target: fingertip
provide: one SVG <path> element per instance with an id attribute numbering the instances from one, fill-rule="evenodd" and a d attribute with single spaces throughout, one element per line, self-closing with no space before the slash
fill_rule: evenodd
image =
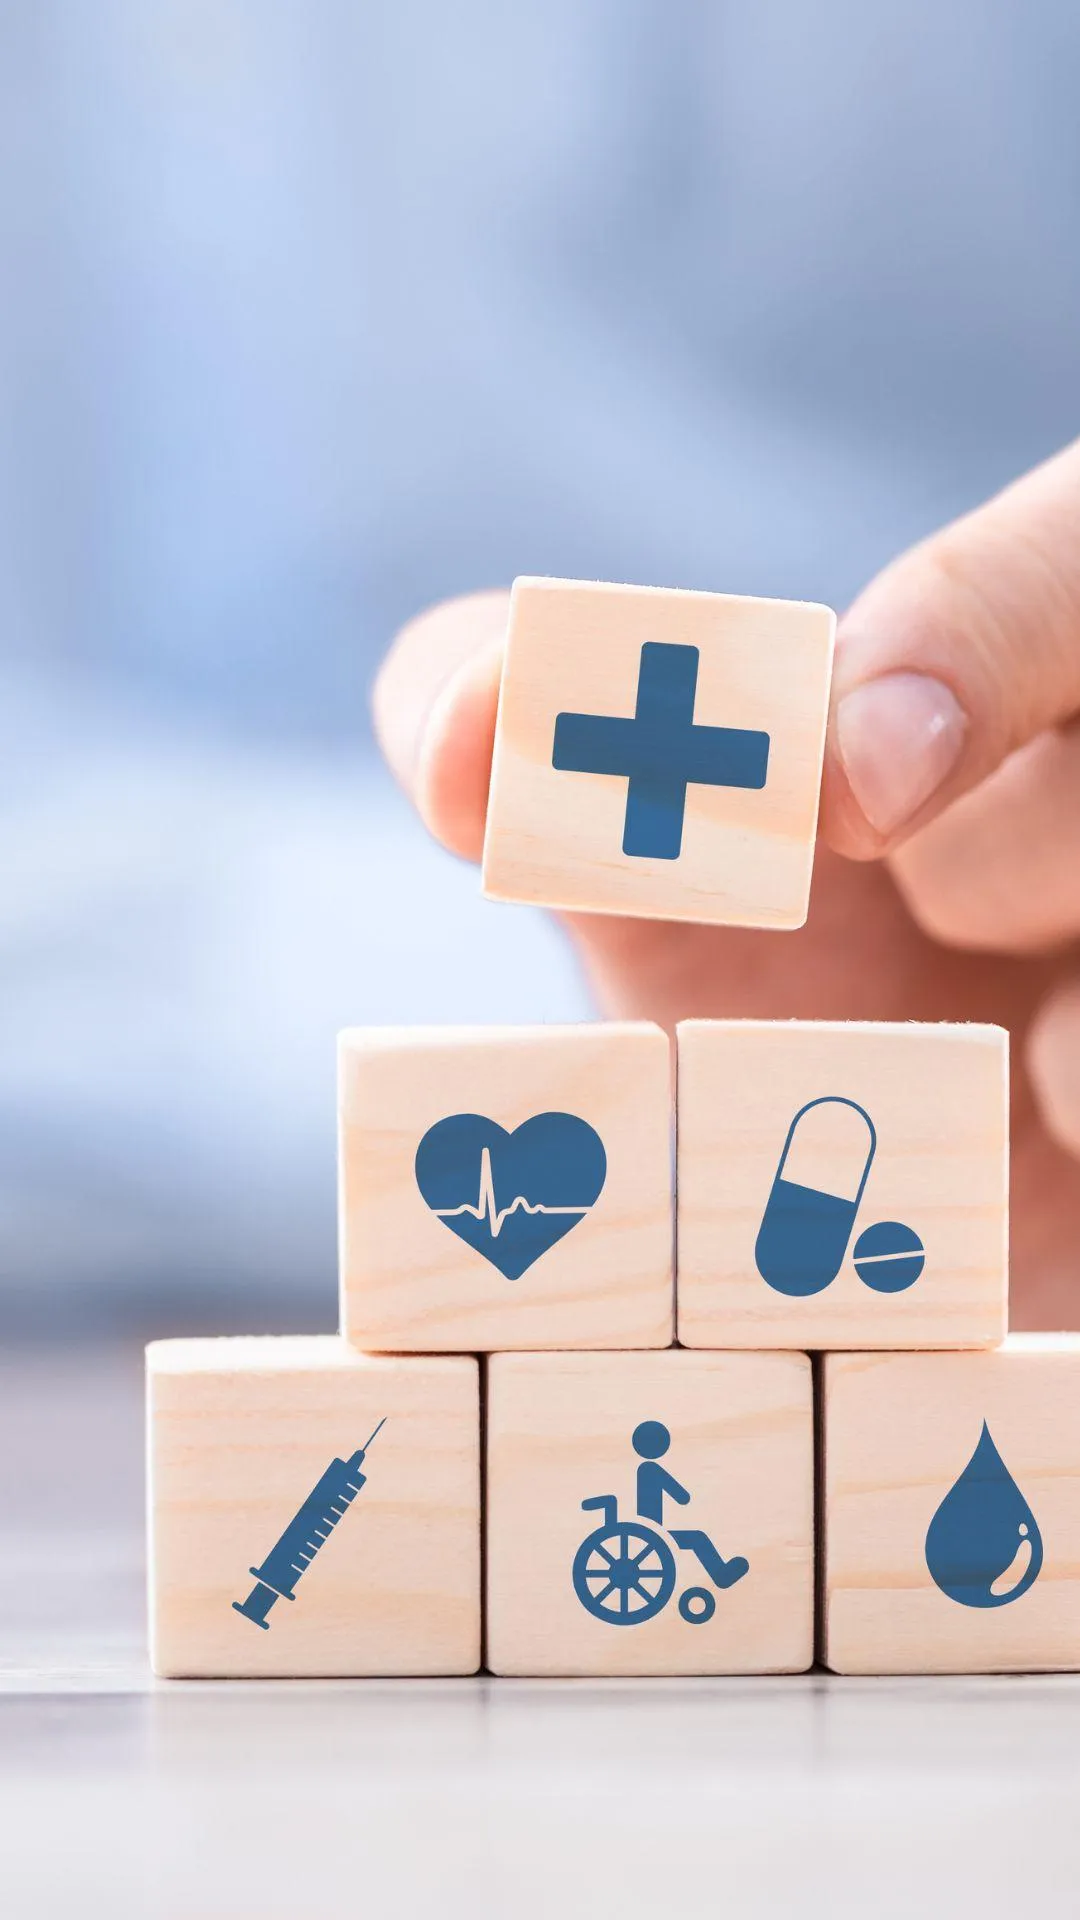
<path id="1" fill-rule="evenodd" d="M 1053 990 L 1041 1007 L 1027 1036 L 1026 1057 L 1033 1088 L 1047 1130 L 1058 1144 L 1080 1159 L 1080 977 L 1073 977 Z"/>
<path id="2" fill-rule="evenodd" d="M 442 602 L 414 617 L 398 631 L 376 675 L 371 694 L 372 715 L 377 740 L 391 770 L 405 790 L 413 797 L 422 743 L 434 705 L 463 664 L 484 653 L 505 634 L 510 596 L 497 588 Z"/>
<path id="3" fill-rule="evenodd" d="M 832 736 L 832 722 L 827 740 L 823 771 L 818 836 L 832 851 L 854 861 L 868 861 L 880 858 L 887 850 L 887 843 L 870 826 L 856 800 Z"/>
<path id="4" fill-rule="evenodd" d="M 414 791 L 417 809 L 428 830 L 452 853 L 477 862 L 482 853 L 504 644 L 500 639 L 459 667 L 442 689 L 430 711 L 418 752 Z"/>

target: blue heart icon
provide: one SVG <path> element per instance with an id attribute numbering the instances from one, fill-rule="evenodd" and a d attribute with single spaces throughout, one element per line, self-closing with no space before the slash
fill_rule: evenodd
<path id="1" fill-rule="evenodd" d="M 606 1179 L 606 1152 L 597 1132 L 580 1118 L 567 1113 L 552 1112 L 535 1115 L 510 1133 L 487 1117 L 473 1114 L 454 1114 L 434 1124 L 419 1143 L 414 1170 L 421 1195 L 432 1212 L 511 1281 L 520 1277 L 540 1256 L 575 1227 L 597 1200 Z"/>

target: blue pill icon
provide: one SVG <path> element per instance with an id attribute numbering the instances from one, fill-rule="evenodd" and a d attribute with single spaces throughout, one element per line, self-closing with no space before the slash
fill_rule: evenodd
<path id="1" fill-rule="evenodd" d="M 773 1290 L 790 1297 L 809 1297 L 827 1288 L 841 1270 L 877 1147 L 876 1131 L 868 1113 L 855 1101 L 839 1096 L 823 1096 L 804 1105 L 791 1122 L 775 1174 L 756 1241 L 755 1256 L 759 1274 Z"/>
<path id="2" fill-rule="evenodd" d="M 899 1222 L 887 1221 L 877 1223 L 864 1231 L 857 1240 L 853 1252 L 853 1260 L 858 1277 L 874 1291 L 890 1294 L 904 1291 L 919 1279 L 925 1264 L 925 1251 L 921 1238 L 909 1227 Z"/>

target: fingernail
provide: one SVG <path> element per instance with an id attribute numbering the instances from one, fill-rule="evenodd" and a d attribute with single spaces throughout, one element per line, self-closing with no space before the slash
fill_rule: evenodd
<path id="1" fill-rule="evenodd" d="M 837 707 L 836 728 L 840 759 L 854 797 L 869 824 L 884 838 L 895 833 L 917 814 L 952 772 L 963 748 L 968 723 L 964 712 L 949 689 L 936 679 L 917 673 L 892 673 L 863 684 L 844 696 Z"/>

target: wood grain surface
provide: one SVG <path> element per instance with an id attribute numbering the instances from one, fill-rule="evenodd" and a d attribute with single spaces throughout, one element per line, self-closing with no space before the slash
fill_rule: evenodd
<path id="1" fill-rule="evenodd" d="M 514 584 L 499 707 L 483 864 L 484 890 L 489 896 L 575 910 L 781 929 L 798 927 L 806 919 L 817 819 L 835 624 L 833 612 L 821 605 L 719 594 L 523 577 Z M 621 777 L 555 769 L 552 756 L 559 713 L 633 717 L 642 648 L 647 642 L 695 647 L 699 654 L 694 723 L 769 735 L 767 783 L 760 791 L 696 783 L 687 790 L 681 852 L 677 858 L 635 857 L 622 852 L 627 781 Z"/>
<path id="2" fill-rule="evenodd" d="M 155 1671 L 164 1676 L 345 1676 L 470 1673 L 480 1660 L 479 1467 L 478 1363 L 474 1358 L 362 1356 L 334 1336 L 162 1341 L 147 1349 L 151 1656 Z M 293 1600 L 278 1599 L 263 1629 L 233 1609 L 250 1592 L 256 1568 L 334 1459 L 347 1460 L 385 1418 L 363 1465 L 367 1480 L 297 1583 Z"/>

